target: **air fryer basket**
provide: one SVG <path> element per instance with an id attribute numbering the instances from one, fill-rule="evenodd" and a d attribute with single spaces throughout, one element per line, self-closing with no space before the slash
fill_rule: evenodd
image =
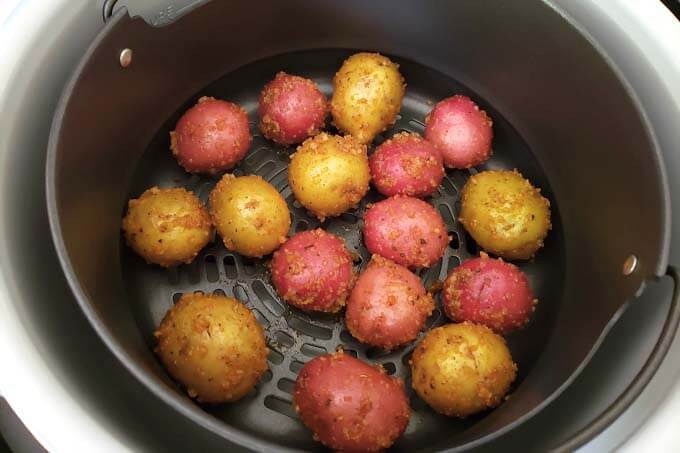
<path id="1" fill-rule="evenodd" d="M 494 411 L 461 421 L 439 417 L 413 395 L 414 416 L 404 437 L 394 447 L 402 451 L 473 446 L 514 426 L 549 402 L 578 372 L 627 301 L 643 288 L 644 282 L 665 272 L 668 243 L 668 200 L 661 158 L 630 95 L 603 58 L 574 27 L 545 2 L 462 1 L 403 5 L 387 1 L 328 3 L 269 0 L 248 7 L 240 2 L 210 2 L 165 27 L 155 28 L 121 10 L 111 19 L 82 61 L 66 89 L 54 122 L 48 159 L 48 207 L 56 245 L 67 277 L 82 307 L 106 343 L 136 376 L 179 411 L 232 441 L 253 448 L 318 448 L 290 408 L 291 385 L 305 360 L 341 345 L 353 354 L 384 364 L 388 372 L 408 378 L 407 363 L 410 347 L 387 354 L 358 344 L 344 331 L 341 317 L 307 315 L 284 306 L 271 287 L 264 260 L 248 260 L 226 251 L 216 240 L 190 265 L 169 271 L 148 266 L 122 246 L 119 227 L 126 200 L 152 185 L 188 187 L 204 199 L 217 179 L 186 175 L 168 152 L 168 135 L 180 114 L 200 96 L 209 95 L 237 102 L 248 110 L 255 138 L 249 154 L 234 172 L 261 175 L 281 190 L 293 213 L 291 233 L 320 225 L 295 203 L 287 184 L 286 169 L 290 149 L 278 147 L 258 136 L 255 126 L 258 90 L 280 70 L 313 78 L 328 95 L 332 76 L 345 57 L 358 49 L 379 51 L 398 61 L 409 88 L 396 126 L 384 136 L 403 130 L 422 132 L 424 118 L 435 101 L 457 92 L 471 95 L 494 119 L 494 155 L 484 168 L 518 168 L 552 200 L 553 230 L 534 261 L 523 264 L 541 301 L 529 328 L 508 338 L 520 375 L 510 399 Z M 250 396 L 234 405 L 198 408 L 165 373 L 152 353 L 154 327 L 181 293 L 196 290 L 231 294 L 249 305 L 266 328 L 270 349 L 270 371 Z M 453 239 L 441 263 L 421 275 L 427 284 L 443 279 L 451 268 L 478 252 L 456 219 L 458 194 L 470 173 L 466 171 L 449 171 L 440 191 L 430 201 L 443 214 Z M 379 198 L 372 191 L 358 209 L 321 225 L 340 236 L 361 256 L 361 267 L 369 258 L 361 243 L 361 216 L 366 203 Z M 639 264 L 631 275 L 622 274 L 622 263 L 633 254 Z M 122 68 L 118 56 L 125 47 L 133 50 L 132 64 Z M 440 310 L 435 311 L 427 326 L 444 323 Z"/>

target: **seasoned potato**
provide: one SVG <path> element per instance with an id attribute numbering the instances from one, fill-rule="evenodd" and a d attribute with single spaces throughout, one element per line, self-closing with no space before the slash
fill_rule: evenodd
<path id="1" fill-rule="evenodd" d="M 275 252 L 271 263 L 272 281 L 279 295 L 288 303 L 304 311 L 336 312 L 344 306 L 355 279 L 351 256 L 341 238 L 320 229 L 298 233 L 288 240 Z"/>
<path id="2" fill-rule="evenodd" d="M 426 119 L 425 138 L 441 150 L 445 165 L 450 168 L 470 168 L 481 164 L 488 160 L 492 153 L 491 145 L 493 136 L 492 121 L 485 112 L 478 107 L 476 103 L 466 96 L 456 95 L 438 102 Z"/>
<path id="3" fill-rule="evenodd" d="M 530 259 L 541 246 L 551 226 L 549 201 L 541 195 L 540 190 L 536 188 L 517 171 L 485 171 L 472 176 L 465 185 L 462 192 L 462 202 L 459 220 L 481 248 L 488 252 L 509 260 L 518 259 Z"/>
<path id="4" fill-rule="evenodd" d="M 328 103 L 326 99 L 312 80 L 280 72 L 263 89 L 259 98 L 259 128 L 265 137 L 277 143 L 287 145 L 298 143 L 311 136 L 315 135 L 323 128 L 328 111 Z"/>
<path id="5" fill-rule="evenodd" d="M 322 221 L 327 217 L 337 216 L 349 209 L 357 206 L 369 188 L 370 174 L 366 146 L 359 143 L 351 136 L 344 137 L 322 133 L 305 141 L 292 156 L 288 171 L 289 184 L 297 200 L 307 209 Z"/>
<path id="6" fill-rule="evenodd" d="M 230 102 L 209 97 L 201 97 L 196 105 L 187 110 L 178 121 L 175 131 L 170 132 L 171 144 L 171 150 L 181 166 L 188 172 L 213 174 L 233 168 L 246 154 L 252 141 L 252 137 L 250 133 L 247 113 L 242 107 Z"/>
<path id="7" fill-rule="evenodd" d="M 168 267 L 191 262 L 202 248 L 210 241 L 212 230 L 209 214 L 204 206 L 196 196 L 182 188 L 164 189 L 153 187 L 144 192 L 138 199 L 131 199 L 128 204 L 128 211 L 122 223 L 122 228 L 128 245 L 148 262 Z"/>
<path id="8" fill-rule="evenodd" d="M 334 90 L 331 103 L 331 111 L 334 123 L 337 128 L 352 135 L 360 142 L 366 144 L 370 143 L 375 136 L 394 124 L 397 115 L 400 110 L 406 87 L 404 80 L 398 70 L 398 66 L 386 57 L 376 53 L 358 53 L 348 57 L 334 77 Z"/>
<path id="9" fill-rule="evenodd" d="M 366 268 L 360 275 L 351 293 L 346 312 L 345 323 L 351 334 L 363 343 L 389 350 L 413 341 L 424 326 L 426 320 L 434 308 L 433 298 L 425 289 L 419 277 L 406 268 L 378 255 L 374 255 Z"/>
<path id="10" fill-rule="evenodd" d="M 454 321 L 469 321 L 487 326 L 502 335 L 521 328 L 527 323 L 537 302 L 525 274 L 516 266 L 498 259 L 493 259 L 483 252 L 480 257 L 468 260 L 452 270 L 445 281 L 442 293 L 443 307 L 447 316 Z"/>
<path id="11" fill-rule="evenodd" d="M 301 420 L 313 433 L 315 438 L 334 451 L 356 452 L 369 452 L 382 451 L 391 446 L 407 427 L 410 417 L 410 409 L 401 379 L 392 378 L 386 375 L 383 369 L 361 361 L 340 351 L 315 358 L 307 363 L 300 372 L 296 381 L 293 396 L 293 405 Z"/>
<path id="12" fill-rule="evenodd" d="M 516 368 L 504 339 L 484 326 L 465 322 L 460 324 L 448 324 L 429 331 L 415 349 L 411 361 L 412 387 L 421 398 L 436 411 L 447 416 L 465 417 L 500 404 L 516 376 Z"/>
<path id="13" fill-rule="evenodd" d="M 271 253 L 285 241 L 291 222 L 290 213 L 286 202 L 274 187 L 259 176 L 248 176 L 236 177 L 231 174 L 225 174 L 210 194 L 210 212 L 214 223 L 227 249 L 249 257 L 259 257 Z"/>
<path id="14" fill-rule="evenodd" d="M 189 396 L 205 403 L 218 403 L 235 401 L 246 395 L 256 384 L 261 376 L 267 369 L 267 350 L 263 331 L 252 312 L 236 299 L 197 292 L 192 294 L 184 294 L 175 306 L 169 310 L 155 333 L 158 342 L 156 352 L 171 375 L 186 386 Z"/>
<path id="15" fill-rule="evenodd" d="M 405 195 L 422 198 L 431 195 L 436 191 L 445 175 L 441 151 L 416 133 L 401 132 L 396 134 L 376 148 L 369 160 L 373 184 L 380 193 L 387 196 L 399 195 Z"/>
<path id="16" fill-rule="evenodd" d="M 401 265 L 412 268 L 419 267 L 429 267 L 442 258 L 449 241 L 447 230 L 441 215 L 428 203 L 416 198 L 397 195 L 376 203 L 369 207 L 364 215 L 364 222 L 363 235 L 365 244 L 370 253 L 380 255 Z"/>

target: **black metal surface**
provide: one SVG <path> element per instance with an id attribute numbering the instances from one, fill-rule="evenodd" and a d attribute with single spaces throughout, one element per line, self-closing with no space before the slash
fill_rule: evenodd
<path id="1" fill-rule="evenodd" d="M 499 118 L 505 117 L 531 146 L 535 158 L 549 180 L 561 214 L 564 234 L 557 230 L 551 236 L 565 265 L 564 288 L 545 282 L 558 296 L 543 303 L 554 309 L 557 321 L 543 353 L 508 402 L 453 438 L 445 434 L 428 440 L 429 449 L 476 445 L 502 433 L 532 415 L 558 394 L 584 365 L 622 305 L 646 279 L 665 267 L 668 239 L 665 184 L 660 158 L 628 93 L 596 50 L 561 17 L 541 2 L 482 4 L 471 1 L 431 3 L 415 11 L 385 2 L 337 6 L 301 1 L 283 3 L 262 1 L 261 15 L 248 5 L 229 2 L 212 2 L 164 28 L 153 29 L 140 20 L 129 20 L 122 13 L 113 18 L 83 60 L 65 94 L 55 120 L 48 159 L 47 197 L 53 236 L 66 275 L 84 311 L 109 347 L 142 382 L 180 411 L 214 432 L 250 448 L 278 448 L 289 439 L 280 437 L 273 442 L 208 417 L 179 394 L 148 350 L 136 320 L 134 304 L 128 301 L 120 271 L 119 225 L 128 185 L 144 149 L 174 111 L 212 81 L 249 62 L 298 49 L 340 47 L 378 50 L 400 56 L 403 61 L 418 61 L 463 82 L 494 107 Z M 542 178 L 537 166 L 532 175 L 530 160 L 516 159 L 497 150 L 496 162 L 518 166 L 536 183 Z M 640 257 L 640 268 L 632 277 L 621 276 L 621 262 L 631 252 Z M 125 71 L 118 66 L 118 52 L 125 46 L 134 49 L 135 61 Z M 309 21 L 310 12 L 331 20 Z"/>
<path id="2" fill-rule="evenodd" d="M 680 324 L 680 274 L 675 267 L 669 266 L 667 274 L 673 281 L 673 293 L 668 314 L 660 335 L 649 357 L 640 371 L 620 396 L 591 423 L 575 434 L 566 442 L 554 451 L 562 453 L 569 453 L 584 445 L 591 439 L 599 434 L 623 413 L 637 398 L 654 376 L 665 358 L 670 348 Z"/>
<path id="3" fill-rule="evenodd" d="M 276 295 L 266 264 L 268 257 L 262 260 L 246 259 L 225 249 L 219 237 L 189 265 L 169 270 L 147 265 L 121 242 L 123 276 L 135 316 L 149 348 L 155 345 L 153 333 L 166 312 L 182 293 L 198 290 L 224 293 L 244 301 L 256 314 L 265 328 L 270 348 L 270 371 L 254 393 L 238 403 L 209 409 L 211 413 L 227 423 L 270 440 L 285 439 L 286 445 L 307 449 L 314 447 L 309 434 L 296 417 L 290 403 L 292 387 L 300 367 L 311 358 L 342 346 L 362 359 L 382 363 L 389 372 L 406 380 L 412 402 L 413 414 L 409 428 L 395 449 L 410 451 L 442 437 L 444 432 L 450 438 L 480 420 L 483 415 L 458 421 L 435 415 L 410 389 L 408 359 L 414 344 L 389 353 L 358 344 L 345 329 L 342 316 L 309 315 L 290 308 Z M 327 96 L 331 94 L 333 72 L 352 51 L 316 51 L 282 55 L 245 66 L 212 84 L 184 104 L 158 132 L 139 163 L 129 196 L 136 197 L 150 186 L 170 187 L 181 186 L 191 190 L 205 201 L 217 178 L 195 176 L 183 171 L 169 151 L 169 134 L 181 113 L 203 95 L 233 100 L 248 109 L 254 140 L 249 153 L 234 174 L 258 174 L 273 184 L 288 202 L 292 215 L 291 233 L 321 227 L 343 238 L 351 251 L 361 256 L 361 268 L 369 261 L 370 255 L 363 245 L 361 233 L 363 213 L 367 204 L 383 198 L 372 189 L 358 208 L 321 224 L 295 201 L 287 182 L 288 155 L 295 149 L 277 146 L 262 137 L 255 126 L 258 90 L 280 70 L 314 79 Z M 518 263 L 529 276 L 539 300 L 558 302 L 540 303 L 528 328 L 508 338 L 513 357 L 519 366 L 518 386 L 531 369 L 547 341 L 558 312 L 564 268 L 561 228 L 557 207 L 553 202 L 553 232 L 535 261 Z M 466 88 L 442 75 L 413 63 L 396 59 L 409 84 L 399 119 L 392 129 L 375 140 L 376 145 L 394 133 L 405 130 L 423 134 L 424 118 L 431 108 L 432 100 L 443 98 L 452 92 L 474 95 Z M 468 171 L 449 170 L 440 190 L 428 200 L 442 215 L 453 238 L 440 263 L 420 273 L 426 287 L 443 280 L 452 268 L 478 252 L 458 221 L 459 193 L 469 175 Z M 495 121 L 495 155 L 480 169 L 517 168 L 531 177 L 549 198 L 551 191 L 526 145 L 508 123 L 490 106 L 478 99 Z M 427 323 L 428 328 L 443 324 L 446 320 L 439 306 Z"/>

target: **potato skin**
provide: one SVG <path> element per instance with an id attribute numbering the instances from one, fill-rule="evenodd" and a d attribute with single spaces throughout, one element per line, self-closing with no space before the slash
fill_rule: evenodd
<path id="1" fill-rule="evenodd" d="M 491 144 L 493 136 L 492 121 L 485 112 L 480 109 L 468 96 L 456 95 L 438 102 L 426 119 L 425 138 L 441 150 L 445 165 L 450 168 L 462 169 L 477 166 L 488 160 L 492 153 Z"/>
<path id="2" fill-rule="evenodd" d="M 429 267 L 442 257 L 449 240 L 445 224 L 439 213 L 429 204 L 419 199 L 398 195 L 373 204 L 366 212 L 364 216 L 364 242 L 370 253 L 380 255 L 406 267 Z"/>
<path id="3" fill-rule="evenodd" d="M 498 259 L 492 259 L 482 252 L 481 256 L 467 261 L 452 270 L 445 281 L 442 293 L 443 308 L 448 318 L 456 322 L 467 321 L 485 325 L 501 335 L 520 329 L 525 326 L 537 302 L 525 274 L 516 266 Z"/>
<path id="4" fill-rule="evenodd" d="M 196 105 L 187 110 L 179 120 L 174 131 L 170 132 L 171 143 L 170 148 L 181 166 L 188 172 L 214 174 L 233 168 L 246 154 L 252 141 L 247 114 L 243 108 L 233 103 L 209 97 L 201 97 Z"/>
<path id="5" fill-rule="evenodd" d="M 351 136 L 329 135 L 323 132 L 304 141 L 292 155 L 288 171 L 289 184 L 296 198 L 305 208 L 322 221 L 328 217 L 334 217 L 356 206 L 369 189 L 370 174 L 366 146 L 359 143 Z"/>
<path id="6" fill-rule="evenodd" d="M 529 259 L 543 246 L 543 241 L 551 227 L 549 201 L 541 195 L 540 190 L 536 188 L 517 171 L 484 171 L 472 176 L 465 185 L 462 191 L 462 200 L 459 220 L 477 243 L 483 250 L 508 260 Z"/>
<path id="7" fill-rule="evenodd" d="M 298 233 L 288 240 L 275 252 L 271 263 L 272 281 L 279 295 L 288 303 L 304 311 L 337 312 L 344 306 L 355 279 L 351 256 L 343 241 L 337 237 L 320 229 Z"/>
<path id="8" fill-rule="evenodd" d="M 325 119 L 329 109 L 327 100 L 312 80 L 280 72 L 262 90 L 259 99 L 259 128 L 265 137 L 279 144 L 288 145 L 302 142 L 303 140 L 316 134 L 324 127 Z"/>
<path id="9" fill-rule="evenodd" d="M 405 195 L 422 198 L 435 193 L 445 174 L 441 152 L 433 145 L 414 133 L 401 132 L 397 134 L 377 147 L 369 160 L 373 184 L 380 193 L 387 196 L 399 195 Z"/>
<path id="10" fill-rule="evenodd" d="M 389 447 L 405 430 L 410 418 L 410 409 L 401 379 L 395 379 L 386 375 L 380 367 L 367 364 L 340 351 L 315 358 L 306 364 L 300 372 L 296 381 L 293 396 L 293 404 L 302 421 L 314 433 L 314 438 L 333 450 L 342 451 L 378 451 Z"/>
<path id="11" fill-rule="evenodd" d="M 204 403 L 218 403 L 235 401 L 246 395 L 256 384 L 261 376 L 267 369 L 267 350 L 263 331 L 252 312 L 238 300 L 218 295 L 209 295 L 197 292 L 192 294 L 184 294 L 175 306 L 169 310 L 155 333 L 157 340 L 156 352 L 171 375 L 186 386 L 188 395 Z"/>
<path id="12" fill-rule="evenodd" d="M 182 188 L 164 189 L 153 187 L 144 192 L 139 198 L 129 200 L 127 213 L 122 222 L 122 229 L 128 245 L 149 263 L 169 267 L 191 262 L 203 247 L 207 245 L 212 235 L 212 227 L 208 211 L 194 194 Z"/>
<path id="13" fill-rule="evenodd" d="M 413 341 L 424 326 L 426 320 L 434 308 L 433 298 L 425 289 L 420 279 L 406 268 L 375 254 L 366 268 L 360 275 L 352 291 L 347 306 L 345 321 L 347 327 L 352 335 L 363 343 L 389 350 Z"/>
<path id="14" fill-rule="evenodd" d="M 486 409 L 496 407 L 501 403 L 516 375 L 516 367 L 503 338 L 484 326 L 465 322 L 458 324 L 449 324 L 430 330 L 415 349 L 411 361 L 412 387 L 421 398 L 436 411 L 444 415 L 463 418 Z"/>
<path id="15" fill-rule="evenodd" d="M 333 80 L 334 88 L 331 104 L 331 109 L 334 125 L 339 129 L 354 136 L 358 141 L 364 144 L 370 143 L 376 135 L 384 131 L 396 122 L 396 116 L 400 110 L 405 91 L 406 84 L 398 69 L 398 65 L 394 63 L 388 58 L 377 53 L 368 53 L 362 52 L 350 56 L 335 75 Z"/>
<path id="16" fill-rule="evenodd" d="M 291 222 L 290 213 L 286 202 L 276 189 L 259 176 L 254 175 L 237 177 L 231 174 L 225 174 L 210 194 L 210 212 L 215 226 L 222 238 L 225 246 L 228 250 L 237 252 L 247 257 L 259 257 L 271 253 L 285 241 Z"/>

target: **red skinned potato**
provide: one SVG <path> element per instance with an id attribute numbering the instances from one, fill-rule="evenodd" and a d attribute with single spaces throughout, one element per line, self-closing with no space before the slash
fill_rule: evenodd
<path id="1" fill-rule="evenodd" d="M 361 342 L 389 350 L 413 341 L 422 329 L 427 318 L 435 307 L 432 296 L 427 292 L 419 278 L 405 267 L 397 264 L 378 255 L 374 255 L 366 268 L 360 275 L 351 293 L 347 306 L 345 321 L 350 333 Z"/>
<path id="2" fill-rule="evenodd" d="M 397 134 L 377 147 L 369 162 L 373 184 L 380 193 L 387 196 L 391 196 L 399 194 L 422 198 L 431 194 L 436 191 L 445 174 L 442 155 L 440 150 L 417 134 L 413 133 L 402 132 Z"/>
<path id="3" fill-rule="evenodd" d="M 425 138 L 441 150 L 445 165 L 449 168 L 456 168 L 460 169 L 473 167 L 482 164 L 492 155 L 491 144 L 493 136 L 492 121 L 483 109 L 482 111 L 468 96 L 456 95 L 438 102 L 426 119 Z"/>
<path id="4" fill-rule="evenodd" d="M 263 89 L 259 98 L 259 128 L 265 137 L 277 143 L 285 145 L 300 143 L 307 138 L 317 134 L 324 127 L 325 119 L 329 109 L 327 100 L 312 80 L 280 72 Z"/>
<path id="5" fill-rule="evenodd" d="M 521 328 L 526 324 L 537 302 L 525 274 L 516 266 L 498 259 L 491 259 L 483 252 L 480 257 L 469 260 L 452 270 L 445 281 L 442 294 L 443 304 L 446 315 L 455 322 L 467 321 L 485 325 L 500 334 L 506 334 Z"/>
<path id="6" fill-rule="evenodd" d="M 274 254 L 271 264 L 272 280 L 279 295 L 290 304 L 304 311 L 336 312 L 344 306 L 355 279 L 351 257 L 342 240 L 335 236 L 320 229 L 298 233 L 284 243 Z"/>
<path id="7" fill-rule="evenodd" d="M 213 174 L 233 168 L 246 154 L 252 141 L 246 111 L 241 107 L 233 103 L 209 97 L 201 97 L 196 105 L 187 110 L 179 120 L 174 131 L 170 132 L 171 142 L 170 148 L 181 166 L 188 172 Z"/>
<path id="8" fill-rule="evenodd" d="M 303 422 L 314 433 L 314 438 L 333 450 L 339 451 L 366 452 L 379 451 L 390 447 L 405 430 L 410 418 L 410 410 L 402 380 L 388 377 L 382 368 L 365 363 L 340 351 L 315 358 L 306 364 L 300 372 L 296 381 L 293 396 L 293 406 Z"/>
<path id="9" fill-rule="evenodd" d="M 449 240 L 445 224 L 439 213 L 429 204 L 416 198 L 397 195 L 373 204 L 366 212 L 364 218 L 364 242 L 370 253 L 380 255 L 393 261 L 398 264 L 409 267 L 429 267 L 442 257 Z"/>

